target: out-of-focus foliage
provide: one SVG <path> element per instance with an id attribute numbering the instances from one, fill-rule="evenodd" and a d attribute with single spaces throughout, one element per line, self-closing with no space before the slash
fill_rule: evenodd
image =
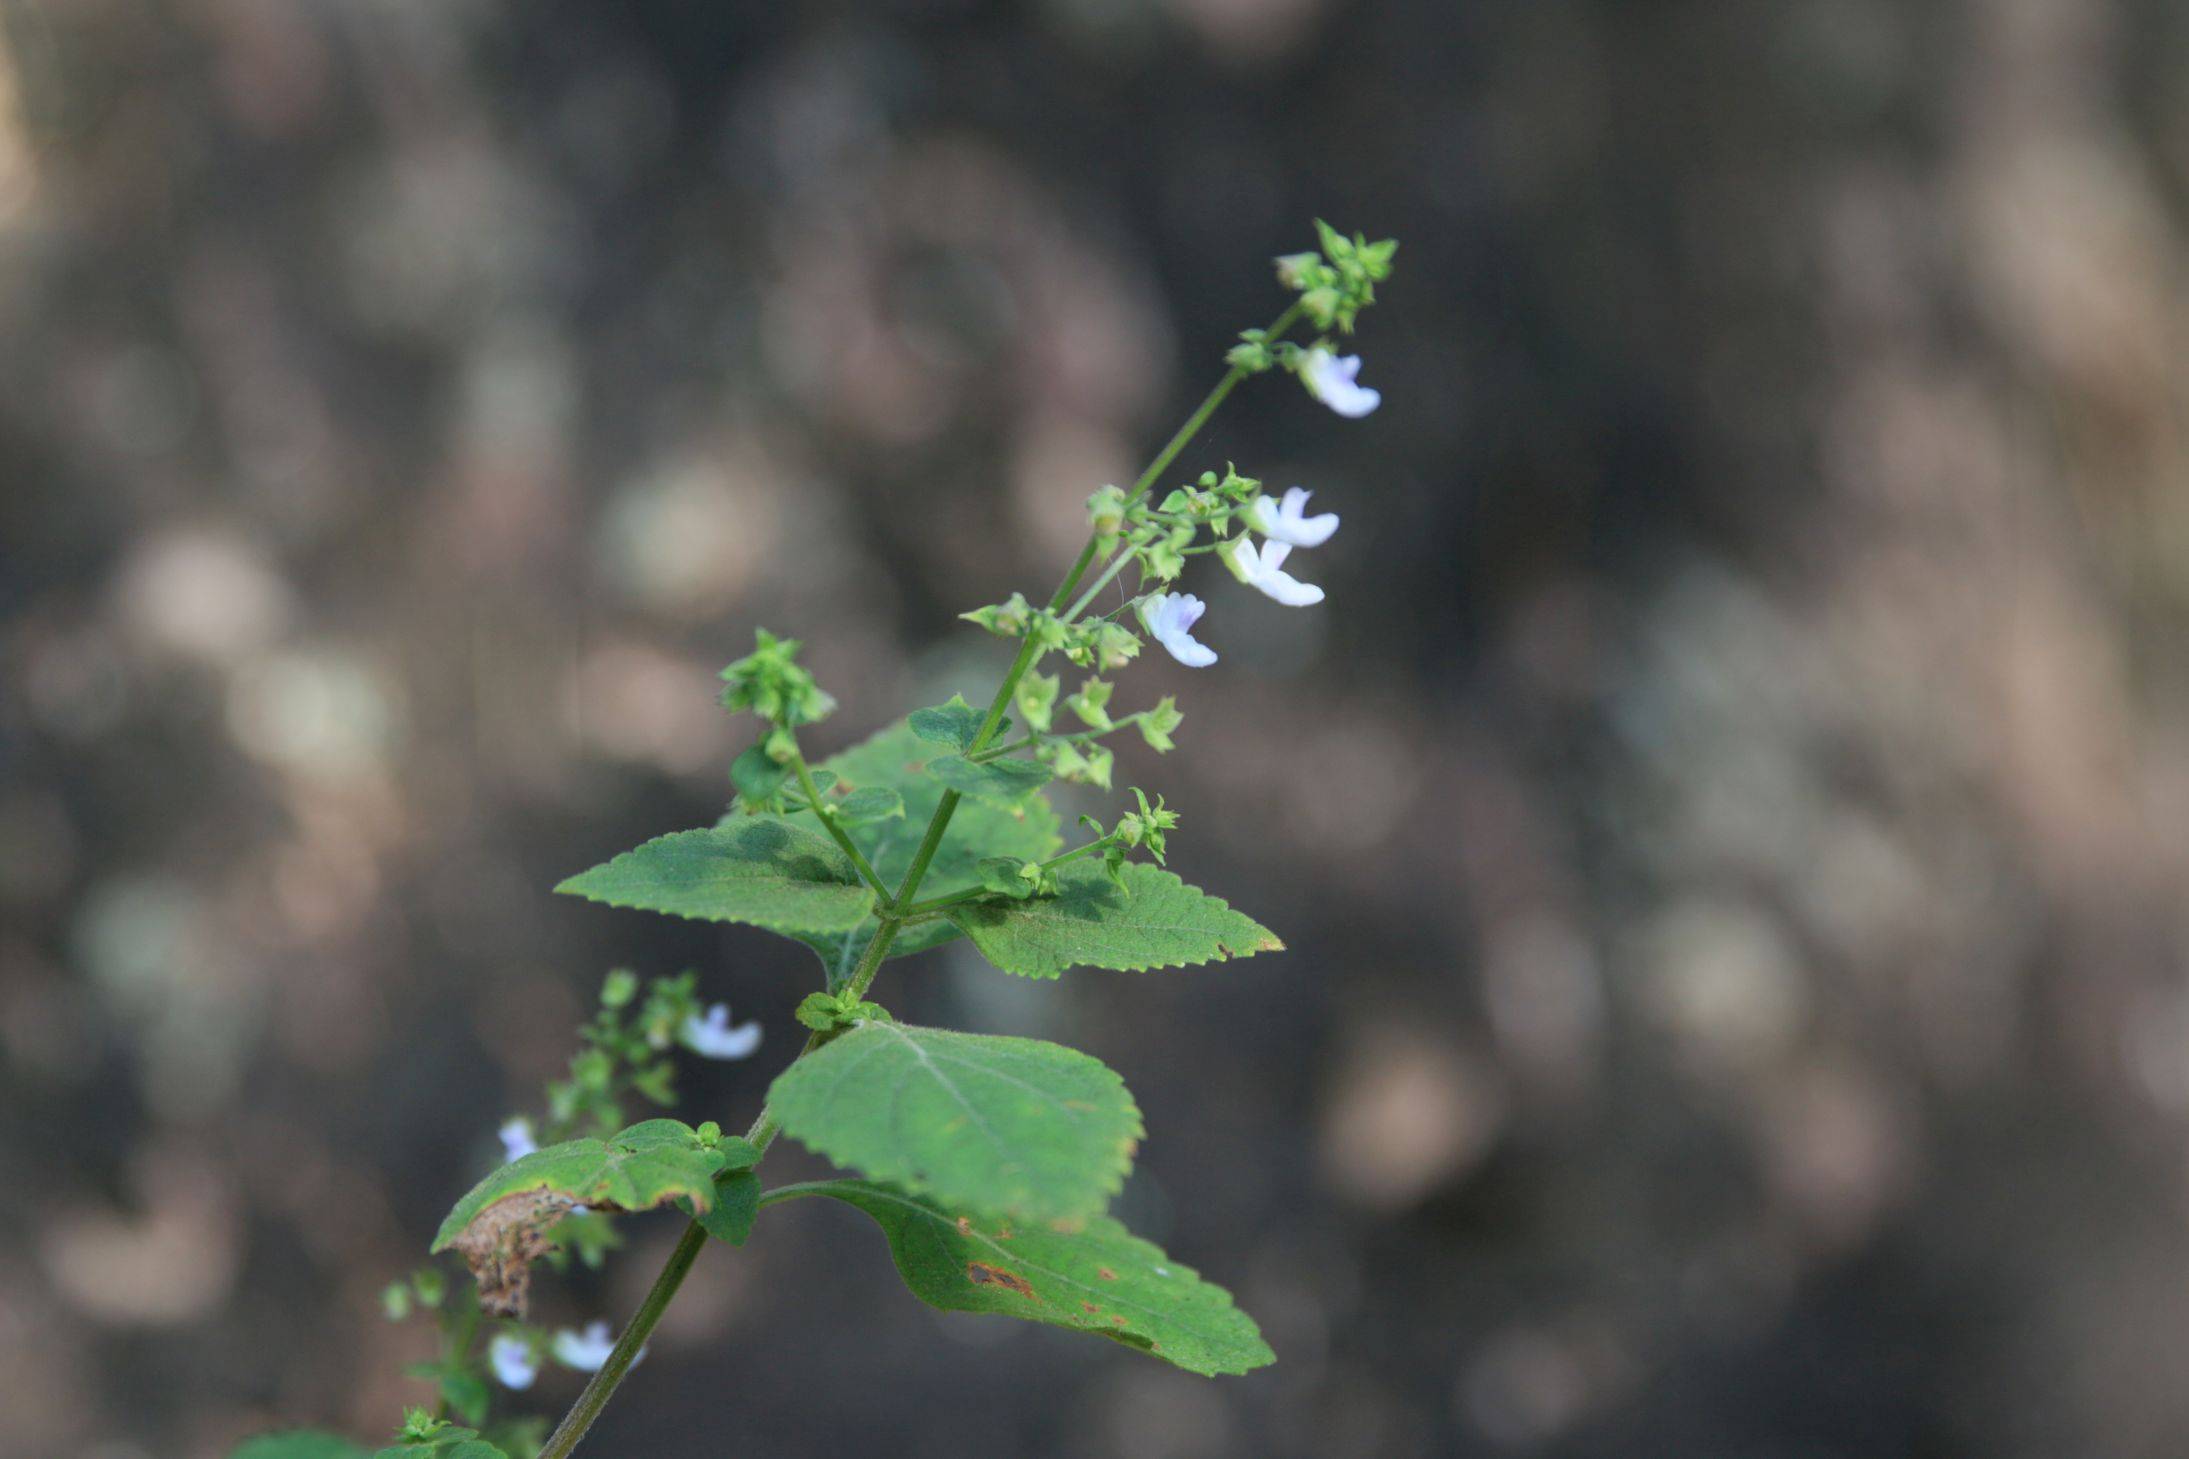
<path id="1" fill-rule="evenodd" d="M 1274 605 L 1232 609 L 1164 786 L 1196 835 L 1196 880 L 1269 916 L 1292 949 L 1183 980 L 1022 984 L 941 948 L 884 972 L 888 1007 L 1088 1046 L 1169 1117 L 1119 1202 L 1124 1221 L 1233 1285 L 1285 1362 L 1220 1389 L 1015 1324 L 1006 1340 L 891 1297 L 820 1202 L 768 1213 L 793 1235 L 705 1257 L 646 1365 L 694 1405 L 619 1409 L 598 1432 L 603 1452 L 700 1453 L 729 1400 L 760 1451 L 1210 1454 L 2175 1454 L 2189 1441 L 2182 1199 L 2189 1098 L 2187 495 L 2182 491 L 2189 24 L 2149 0 L 1618 4 L 1618 0 L 1057 0 L 1026 7 L 5 0 L 0 15 L 0 956 L 0 1443 L 26 1454 L 199 1455 L 302 1417 L 368 1435 L 426 1386 L 389 1375 L 429 1354 L 377 1301 L 495 1154 L 495 1122 L 561 1063 L 605 967 L 702 968 L 702 991 L 770 1024 L 767 1054 L 692 1082 L 691 1107 L 735 1127 L 789 1050 L 811 963 L 741 929 L 620 918 L 544 890 L 618 846 L 719 813 L 736 732 L 713 676 L 761 622 L 794 623 L 843 706 L 808 749 L 964 682 L 948 615 L 1052 574 L 1084 532 L 1089 492 L 1130 472 L 1268 294 L 1236 266 L 1316 213 L 1407 242 L 1364 354 L 1386 408 L 1341 439 L 1243 391 L 1206 455 L 1346 502 L 1319 644 Z M 810 1393 L 850 1325 L 894 1396 L 888 1411 Z M 582 1287 L 544 1321 L 633 1306 L 636 1290 Z M 639 1273 L 674 1221 L 630 1221 Z"/>

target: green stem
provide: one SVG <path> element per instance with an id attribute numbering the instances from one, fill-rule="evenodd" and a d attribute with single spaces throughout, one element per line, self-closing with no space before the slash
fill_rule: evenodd
<path id="1" fill-rule="evenodd" d="M 984 763 L 1035 745 L 1042 741 L 1080 743 L 1091 742 L 1120 731 L 1146 718 L 1148 711 L 1137 711 L 1115 719 L 1108 728 L 1087 730 L 1060 735 L 1027 734 L 1007 743 L 989 748 L 975 757 L 979 763 Z"/>
<path id="2" fill-rule="evenodd" d="M 1127 564 L 1134 560 L 1135 552 L 1130 548 L 1120 551 L 1105 571 L 1063 615 L 1063 620 L 1068 623 L 1078 617 L 1101 591 L 1113 581 Z"/>
<path id="3" fill-rule="evenodd" d="M 695 1221 L 689 1224 L 632 1320 L 601 1368 L 591 1377 L 578 1399 L 539 1452 L 539 1459 L 566 1459 L 614 1394 L 709 1238 L 704 1228 Z"/>
<path id="4" fill-rule="evenodd" d="M 974 886 L 907 906 L 899 915 L 906 920 L 925 917 L 958 905 L 993 894 L 985 886 Z M 1050 870 L 1107 847 L 1114 838 L 1105 836 L 1037 864 L 1044 870 Z"/>
<path id="5" fill-rule="evenodd" d="M 824 1192 L 841 1183 L 835 1180 L 812 1180 L 783 1185 L 764 1191 L 758 1199 L 758 1208 L 762 1210 L 785 1201 Z"/>
<path id="6" fill-rule="evenodd" d="M 851 860 L 861 876 L 880 899 L 889 897 L 888 889 L 862 852 L 838 823 L 823 801 L 802 753 L 794 749 L 791 762 L 800 784 L 806 795 L 813 815 Z"/>
<path id="7" fill-rule="evenodd" d="M 697 1221 L 691 1223 L 603 1367 L 595 1374 L 538 1454 L 538 1459 L 567 1459 L 623 1380 L 708 1238 Z M 916 904 L 911 902 L 936 853 L 961 798 L 956 791 L 945 790 L 897 893 L 883 904 L 875 935 L 846 984 L 853 998 L 864 996 L 897 934 Z M 1127 501 L 1139 499 L 1179 454 L 1248 372 L 1234 365 L 1142 473 Z M 1037 655 L 1031 634 L 1022 643 L 966 756 L 976 757 L 995 734 L 1019 682 Z M 1096 555 L 1097 544 L 1092 535 L 1048 604 L 1052 613 L 1069 601 Z M 781 1128 L 771 1107 L 764 1107 L 747 1136 L 764 1153 Z M 1296 301 L 1266 332 L 1271 340 L 1281 337 L 1298 318 L 1302 308 Z M 800 759 L 801 783 L 817 808 L 821 802 Z M 824 1037 L 817 1033 L 808 1039 L 799 1058 L 818 1048 Z"/>
<path id="8" fill-rule="evenodd" d="M 671 1257 L 600 1370 L 591 1377 L 578 1399 L 540 1451 L 538 1459 L 567 1459 L 619 1386 L 708 1239 L 705 1229 L 695 1220 L 689 1223 Z M 885 915 L 846 985 L 854 998 L 864 995 L 876 975 L 903 920 L 899 915 Z M 764 1107 L 745 1137 L 764 1154 L 780 1132 L 780 1122 L 771 1105 Z M 817 1030 L 809 1035 L 797 1058 L 803 1058 L 823 1044 L 827 1036 Z M 914 866 L 924 874 L 924 862 Z"/>

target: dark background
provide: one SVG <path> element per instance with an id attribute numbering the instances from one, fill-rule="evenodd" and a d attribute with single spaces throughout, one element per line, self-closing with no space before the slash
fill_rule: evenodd
<path id="1" fill-rule="evenodd" d="M 1029 5 L 410 0 L 0 0 L 0 1451 L 120 1459 L 207 1455 L 276 1420 L 385 1433 L 427 1339 L 376 1305 L 561 1060 L 605 968 L 678 969 L 768 1028 L 759 1058 L 691 1074 L 687 1113 L 741 1126 L 797 1040 L 787 1013 L 814 973 L 793 945 L 552 898 L 553 881 L 655 833 L 711 820 L 748 729 L 713 706 L 713 673 L 764 625 L 797 635 L 844 707 L 817 737 L 829 749 L 1001 668 L 956 611 L 1055 581 L 1094 485 L 1127 479 L 1205 387 L 1233 333 L 1283 306 L 1266 268 L 1321 216 L 1404 244 L 1359 344 L 1384 409 L 1357 425 L 1259 380 L 1183 461 L 1314 486 L 1347 526 L 1310 564 L 1330 603 L 1290 612 L 1204 577 L 1216 669 L 1143 664 L 1119 695 L 1183 694 L 1182 749 L 1120 765 L 1186 813 L 1173 864 L 1276 926 L 1290 952 L 1208 970 L 1018 983 L 953 950 L 891 965 L 877 992 L 907 1017 L 1066 1039 L 1124 1073 L 1152 1129 L 1122 1213 L 1257 1313 L 1282 1362 L 1215 1384 L 1043 1328 L 930 1315 L 853 1212 L 787 1206 L 739 1253 L 709 1252 L 590 1449 L 606 1454 L 1535 1455 L 1596 1459 L 2176 1456 L 2189 1451 L 2189 950 L 2184 372 L 2189 10 L 2157 0 L 1051 0 Z M 628 1314 L 675 1230 L 652 1217 L 605 1276 L 544 1283 L 548 1321 Z M 560 1373 L 529 1397 L 558 1412 L 577 1385 Z"/>

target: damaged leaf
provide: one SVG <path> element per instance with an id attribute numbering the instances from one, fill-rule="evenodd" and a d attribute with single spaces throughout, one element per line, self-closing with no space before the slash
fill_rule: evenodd
<path id="1" fill-rule="evenodd" d="M 937 1308 L 1017 1317 L 1113 1339 L 1200 1375 L 1240 1374 L 1275 1361 L 1252 1319 L 1236 1308 L 1230 1295 L 1107 1217 L 1096 1217 L 1073 1229 L 967 1217 L 923 1196 L 867 1181 L 839 1180 L 785 1188 L 783 1195 L 824 1195 L 862 1210 L 880 1225 L 902 1279 L 915 1296 Z"/>
<path id="2" fill-rule="evenodd" d="M 494 1315 L 521 1316 L 525 1309 L 531 1264 L 549 1248 L 548 1229 L 578 1206 L 595 1211 L 641 1211 L 684 1197 L 701 1213 L 713 1205 L 716 1172 L 728 1168 L 750 1168 L 758 1154 L 746 1141 L 731 1139 L 705 1145 L 691 1128 L 675 1120 L 657 1119 L 634 1125 L 606 1140 L 580 1139 L 547 1147 L 496 1169 L 461 1199 L 443 1222 L 430 1250 L 457 1249 L 478 1281 L 481 1308 Z"/>

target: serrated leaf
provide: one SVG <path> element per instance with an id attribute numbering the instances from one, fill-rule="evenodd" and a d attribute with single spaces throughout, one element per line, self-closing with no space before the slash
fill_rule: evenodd
<path id="1" fill-rule="evenodd" d="M 1120 868 L 1121 886 L 1100 867 L 1080 865 L 1060 870 L 1058 895 L 1020 902 L 978 902 L 951 910 L 948 915 L 991 963 L 1005 971 L 1034 978 L 1052 978 L 1078 964 L 1128 972 L 1195 964 L 1283 949 L 1281 941 L 1268 929 L 1166 870 L 1143 863 L 1129 863 Z"/>
<path id="2" fill-rule="evenodd" d="M 715 1172 L 741 1158 L 748 1167 L 758 1154 L 743 1140 L 726 1140 L 712 1148 L 701 1146 L 693 1130 L 677 1121 L 659 1118 L 635 1125 L 606 1140 L 580 1139 L 549 1146 L 498 1168 L 459 1200 L 443 1222 L 429 1250 L 436 1252 L 453 1247 L 465 1258 L 478 1284 L 481 1307 L 499 1315 L 523 1315 L 531 1263 L 548 1249 L 547 1229 L 579 1205 L 592 1210 L 642 1211 L 684 1197 L 699 1211 L 712 1204 Z"/>
<path id="3" fill-rule="evenodd" d="M 913 734 L 925 741 L 948 745 L 961 752 L 972 749 L 984 717 L 982 711 L 971 706 L 960 696 L 955 695 L 946 704 L 914 711 L 906 721 Z"/>
<path id="4" fill-rule="evenodd" d="M 854 787 L 887 786 L 902 795 L 906 816 L 847 830 L 887 886 L 900 884 L 943 792 L 941 784 L 923 772 L 933 749 L 901 722 L 824 762 Z M 920 892 L 923 897 L 943 895 L 978 884 L 977 862 L 984 856 L 1011 855 L 1035 861 L 1055 855 L 1062 845 L 1057 816 L 1038 794 L 1010 811 L 970 800 L 961 802 L 929 867 Z M 854 929 L 832 932 L 806 930 L 793 934 L 821 957 L 831 989 L 840 985 L 866 950 L 877 924 L 870 916 Z M 961 935 L 954 925 L 939 918 L 902 931 L 891 946 L 891 957 L 908 955 L 940 945 Z M 800 829 L 813 825 L 810 815 L 802 812 L 783 819 Z"/>
<path id="5" fill-rule="evenodd" d="M 707 920 L 740 922 L 781 931 L 843 931 L 856 927 L 873 907 L 873 892 L 862 884 L 848 858 L 822 835 L 773 816 L 734 817 L 723 825 L 662 836 L 558 885 L 556 892 L 582 896 L 605 904 Z"/>
<path id="6" fill-rule="evenodd" d="M 1112 1339 L 1203 1376 L 1244 1373 L 1276 1360 L 1251 1318 L 1237 1309 L 1230 1294 L 1107 1217 L 1095 1217 L 1073 1231 L 961 1215 L 931 1198 L 867 1181 L 839 1180 L 799 1188 L 799 1193 L 827 1196 L 863 1211 L 881 1226 L 899 1273 L 913 1294 L 936 1308 L 1017 1317 Z"/>
<path id="7" fill-rule="evenodd" d="M 377 1450 L 371 1459 L 509 1459 L 502 1449 L 479 1437 L 475 1429 L 444 1423 L 430 1437 L 414 1438 Z"/>
<path id="8" fill-rule="evenodd" d="M 850 1031 L 793 1064 L 774 1084 L 768 1098 L 786 1133 L 840 1164 L 971 1211 L 1036 1221 L 1067 1220 L 1098 1213 L 1119 1188 L 1144 1129 L 1139 1112 L 1119 1076 L 1093 1057 L 1051 1042 L 870 1022 Z"/>
<path id="9" fill-rule="evenodd" d="M 293 1431 L 260 1436 L 246 1441 L 230 1453 L 230 1459 L 364 1459 L 367 1452 L 363 1447 L 339 1436 L 313 1431 Z"/>
<path id="10" fill-rule="evenodd" d="M 927 773 L 950 789 L 968 798 L 1005 809 L 1015 808 L 1054 777 L 1050 767 L 1035 761 L 1007 758 L 981 762 L 970 761 L 959 755 L 946 755 L 929 762 Z"/>

